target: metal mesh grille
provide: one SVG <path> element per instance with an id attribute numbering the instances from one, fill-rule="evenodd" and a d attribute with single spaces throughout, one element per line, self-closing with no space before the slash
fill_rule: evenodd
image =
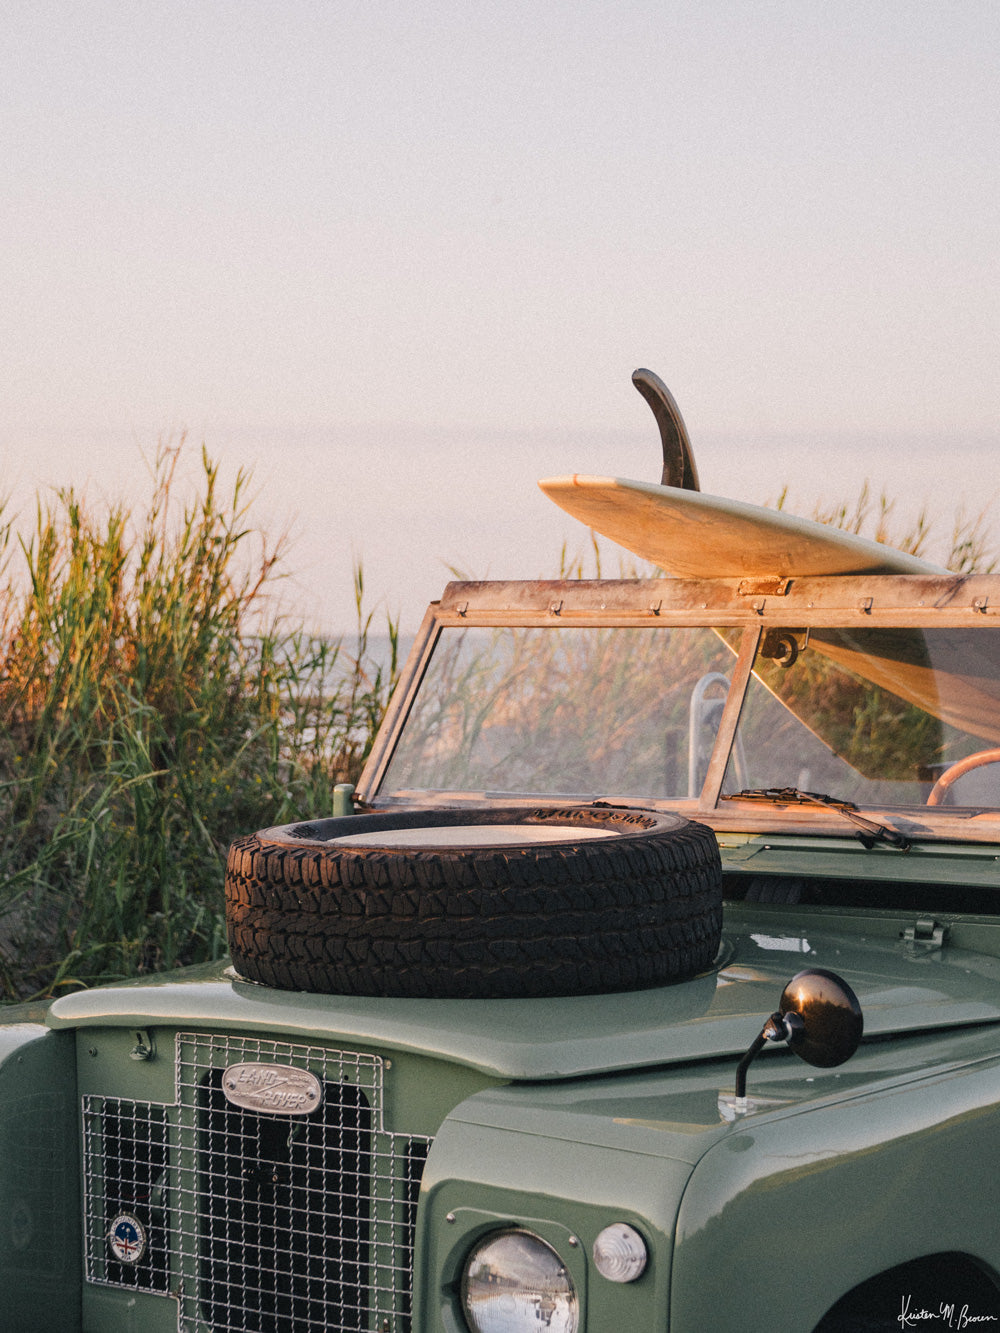
<path id="1" fill-rule="evenodd" d="M 169 1286 L 168 1221 L 166 1208 L 167 1134 L 166 1107 L 112 1098 L 84 1098 L 85 1147 L 85 1180 L 87 1215 L 87 1270 L 90 1280 L 154 1291 L 167 1291 Z M 137 1263 L 121 1262 L 109 1251 L 108 1236 L 113 1220 L 123 1214 L 139 1219 L 147 1234 L 143 1256 Z"/>
<path id="2" fill-rule="evenodd" d="M 388 1327 L 399 1333 L 409 1329 L 417 1193 L 430 1139 L 390 1134 L 383 1129 L 383 1062 L 381 1058 L 256 1038 L 183 1033 L 177 1040 L 177 1106 L 163 1107 L 90 1096 L 84 1101 L 87 1202 L 87 1270 L 90 1281 L 172 1292 L 180 1301 L 180 1326 L 195 1333 L 286 1333 L 309 1329 L 348 1333 Z M 229 1066 L 245 1062 L 306 1067 L 323 1085 L 322 1105 L 309 1116 L 279 1115 L 232 1105 L 222 1090 L 222 1074 Z M 111 1220 L 126 1206 L 147 1226 L 150 1244 L 141 1264 L 126 1266 L 111 1256 L 106 1238 Z"/>

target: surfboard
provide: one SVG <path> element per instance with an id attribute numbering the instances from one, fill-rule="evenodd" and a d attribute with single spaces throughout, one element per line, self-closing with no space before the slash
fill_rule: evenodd
<path id="1" fill-rule="evenodd" d="M 616 478 L 575 474 L 540 480 L 539 487 L 556 504 L 600 534 L 670 574 L 690 578 L 838 575 L 869 573 L 947 573 L 941 567 L 878 542 L 781 511 L 705 494 L 699 491 Z"/>

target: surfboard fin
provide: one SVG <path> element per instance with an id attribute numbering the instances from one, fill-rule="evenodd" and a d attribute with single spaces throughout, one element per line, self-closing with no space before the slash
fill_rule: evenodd
<path id="1" fill-rule="evenodd" d="M 655 373 L 640 367 L 632 373 L 632 382 L 651 408 L 660 432 L 663 455 L 662 485 L 695 491 L 701 490 L 687 430 L 677 403 L 663 381 Z"/>

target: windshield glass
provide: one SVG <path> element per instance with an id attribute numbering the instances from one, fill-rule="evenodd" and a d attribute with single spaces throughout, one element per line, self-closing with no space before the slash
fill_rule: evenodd
<path id="1" fill-rule="evenodd" d="M 746 789 L 793 787 L 867 805 L 931 804 L 1000 807 L 1000 639 L 992 629 L 826 629 L 770 631 L 762 637 L 723 789 L 724 796 Z"/>
<path id="2" fill-rule="evenodd" d="M 667 799 L 696 795 L 702 786 L 736 653 L 715 631 L 705 628 L 472 628 L 443 630 L 381 787 L 382 794 L 405 790 L 458 790 L 593 797 L 609 793 Z"/>
<path id="3" fill-rule="evenodd" d="M 380 785 L 380 797 L 424 791 L 579 798 L 622 797 L 671 801 L 700 796 L 743 631 L 734 629 L 662 625 L 654 627 L 444 627 Z M 994 628 L 771 628 L 763 632 L 722 787 L 722 798 L 748 791 L 795 788 L 866 806 L 1000 807 L 1000 633 Z"/>

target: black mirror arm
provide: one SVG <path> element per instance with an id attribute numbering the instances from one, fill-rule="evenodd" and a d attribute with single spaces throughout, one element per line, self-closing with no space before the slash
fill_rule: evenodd
<path id="1" fill-rule="evenodd" d="M 746 1077 L 750 1064 L 767 1042 L 777 1043 L 784 1042 L 792 1043 L 804 1031 L 804 1024 L 801 1016 L 793 1012 L 782 1014 L 776 1011 L 767 1020 L 761 1032 L 748 1049 L 737 1067 L 736 1076 L 735 1097 L 742 1099 L 746 1097 Z"/>

